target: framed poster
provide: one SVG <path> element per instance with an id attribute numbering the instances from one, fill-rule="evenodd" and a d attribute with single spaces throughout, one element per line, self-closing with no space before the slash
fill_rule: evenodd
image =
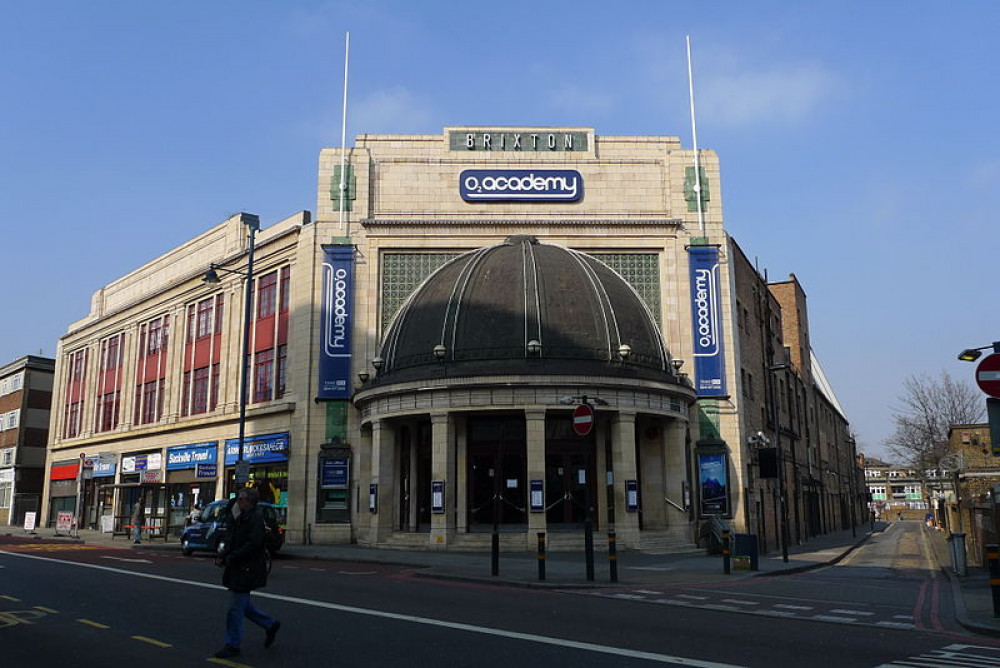
<path id="1" fill-rule="evenodd" d="M 717 453 L 698 453 L 698 472 L 700 504 L 699 508 L 701 516 L 722 515 L 729 515 L 728 457 L 724 452 Z"/>

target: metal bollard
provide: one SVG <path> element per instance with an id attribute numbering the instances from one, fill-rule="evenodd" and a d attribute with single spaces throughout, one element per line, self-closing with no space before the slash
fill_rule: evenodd
<path id="1" fill-rule="evenodd" d="M 614 531 L 608 532 L 608 554 L 610 574 L 610 582 L 614 583 L 618 583 L 617 557 L 616 548 L 616 535 Z"/>
<path id="2" fill-rule="evenodd" d="M 722 535 L 722 544 L 723 566 L 724 574 L 731 574 L 731 561 L 730 538 L 730 532 L 727 530 L 723 530 Z"/>
<path id="3" fill-rule="evenodd" d="M 1000 545 L 994 544 L 988 544 L 986 548 L 989 573 L 989 580 L 992 596 L 994 618 L 1000 617 Z"/>
<path id="4" fill-rule="evenodd" d="M 537 536 L 538 568 L 538 577 L 539 581 L 545 581 L 546 577 L 546 568 L 545 563 L 546 557 L 545 534 L 544 532 L 538 532 Z"/>

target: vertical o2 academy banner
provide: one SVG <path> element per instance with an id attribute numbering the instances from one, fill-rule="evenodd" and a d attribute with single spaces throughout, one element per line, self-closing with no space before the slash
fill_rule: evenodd
<path id="1" fill-rule="evenodd" d="M 324 246 L 325 255 L 322 270 L 322 296 L 318 399 L 349 399 L 351 395 L 351 342 L 353 303 L 353 272 L 354 246 Z"/>
<path id="2" fill-rule="evenodd" d="M 720 302 L 721 294 L 719 284 L 720 273 L 718 247 L 692 246 L 689 250 L 693 335 L 693 354 L 695 358 L 695 390 L 698 396 L 726 396 L 725 372 Z"/>

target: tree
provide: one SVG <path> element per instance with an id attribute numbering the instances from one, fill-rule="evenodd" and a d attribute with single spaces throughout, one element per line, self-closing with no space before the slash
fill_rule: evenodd
<path id="1" fill-rule="evenodd" d="M 911 375 L 903 383 L 904 394 L 898 397 L 900 405 L 892 408 L 893 432 L 884 442 L 891 454 L 920 471 L 937 468 L 939 460 L 949 453 L 948 432 L 951 426 L 959 424 L 974 424 L 982 421 L 985 415 L 985 404 L 982 394 L 969 384 L 952 379 L 947 372 L 943 371 L 939 380 L 935 380 L 923 374 Z"/>

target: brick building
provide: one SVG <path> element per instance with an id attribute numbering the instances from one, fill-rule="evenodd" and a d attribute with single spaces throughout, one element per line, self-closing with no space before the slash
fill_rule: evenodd
<path id="1" fill-rule="evenodd" d="M 43 487 L 43 472 L 48 435 L 49 415 L 53 383 L 54 359 L 30 355 L 18 359 L 0 368 L 0 525 L 23 526 L 25 512 L 38 511 Z"/>

